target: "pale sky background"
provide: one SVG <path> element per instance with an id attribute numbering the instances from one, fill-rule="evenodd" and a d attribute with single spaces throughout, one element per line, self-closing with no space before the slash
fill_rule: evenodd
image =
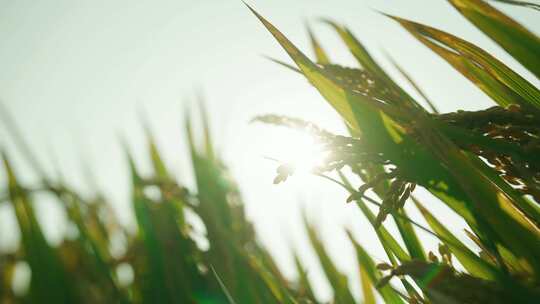
<path id="1" fill-rule="evenodd" d="M 302 77 L 264 59 L 261 54 L 288 61 L 286 54 L 239 0 L 209 1 L 18 1 L 0 0 L 0 100 L 17 120 L 33 149 L 50 172 L 54 172 L 54 158 L 68 182 L 83 190 L 87 189 L 81 174 L 81 159 L 91 166 L 100 186 L 112 200 L 123 223 L 133 228 L 133 218 L 128 195 L 129 181 L 126 161 L 121 150 L 119 135 L 126 137 L 140 166 L 148 168 L 140 113 L 144 111 L 167 161 L 181 180 L 191 185 L 191 168 L 184 141 L 182 111 L 190 106 L 195 109 L 195 92 L 202 91 L 207 101 L 215 142 L 241 188 L 249 217 L 254 223 L 263 243 L 268 246 L 287 275 L 293 276 L 291 251 L 298 250 L 307 263 L 319 296 L 328 297 L 330 292 L 310 251 L 301 222 L 301 208 L 315 222 L 338 266 L 351 276 L 356 294 L 360 294 L 355 258 L 342 230 L 348 226 L 377 260 L 384 260 L 385 256 L 375 240 L 374 233 L 355 206 L 345 204 L 346 193 L 329 182 L 315 177 L 298 177 L 278 186 L 272 184 L 276 165 L 261 156 L 286 157 L 286 150 L 294 148 L 295 139 L 287 131 L 274 127 L 247 123 L 258 114 L 273 113 L 284 114 L 310 120 L 330 130 L 341 132 L 343 128 L 337 115 Z M 387 52 L 406 69 L 443 111 L 483 108 L 491 104 L 488 98 L 439 58 L 417 42 L 394 22 L 378 14 L 377 10 L 418 21 L 447 31 L 481 46 L 537 85 L 538 80 L 468 22 L 443 0 L 358 0 L 354 1 L 290 0 L 254 1 L 248 1 L 308 54 L 312 55 L 304 25 L 308 21 L 333 59 L 342 64 L 353 65 L 354 61 L 334 32 L 316 21 L 318 17 L 329 17 L 348 26 L 388 68 L 382 50 Z M 45 200 L 36 204 L 41 221 L 52 243 L 62 239 L 63 216 L 55 202 Z M 7 228 L 15 224 L 11 210 L 4 203 L 0 208 L 0 248 L 10 250 L 19 237 L 17 231 Z M 36 181 L 26 163 L 21 160 L 2 125 L 0 131 L 0 146 L 9 152 L 25 182 Z M 495 5 L 537 33 L 540 28 L 538 12 L 521 8 Z M 463 225 L 442 207 L 435 205 L 431 207 L 457 226 Z M 2 171 L 0 182 L 6 182 Z"/>

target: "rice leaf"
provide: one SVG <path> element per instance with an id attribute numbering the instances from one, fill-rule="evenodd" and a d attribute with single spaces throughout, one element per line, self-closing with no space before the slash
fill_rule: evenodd
<path id="1" fill-rule="evenodd" d="M 386 87 L 391 89 L 396 92 L 399 97 L 398 99 L 388 100 L 388 102 L 392 102 L 406 107 L 420 109 L 420 106 L 399 86 L 391 78 L 384 70 L 374 59 L 363 44 L 354 36 L 350 30 L 330 20 L 325 20 L 325 23 L 329 24 L 335 30 L 346 45 L 353 56 L 356 58 L 360 65 L 373 75 L 376 75 L 378 80 L 382 81 Z"/>
<path id="2" fill-rule="evenodd" d="M 449 240 L 444 244 L 448 245 L 452 252 L 469 273 L 485 279 L 496 279 L 497 273 L 493 267 L 480 258 L 469 249 L 458 239 L 423 206 L 421 204 L 417 199 L 413 198 L 413 201 L 422 214 L 429 225 L 436 233 L 444 238 L 444 240 Z"/>
<path id="3" fill-rule="evenodd" d="M 150 209 L 150 203 L 144 193 L 144 184 L 143 179 L 138 173 L 134 162 L 130 155 L 126 149 L 126 153 L 131 174 L 132 184 L 132 201 L 138 226 L 138 231 L 144 245 L 144 249 L 146 253 L 146 258 L 144 261 L 145 266 L 141 269 L 142 273 L 140 274 L 144 279 L 144 284 L 142 287 L 142 293 L 143 301 L 147 303 L 156 301 L 160 302 L 162 301 L 174 303 L 173 295 L 167 287 L 164 253 L 161 249 L 155 225 L 152 220 L 152 212 Z"/>
<path id="4" fill-rule="evenodd" d="M 311 43 L 315 56 L 317 63 L 322 64 L 329 64 L 330 62 L 329 57 L 321 46 L 319 42 L 316 38 L 308 24 L 306 26 L 310 39 Z"/>
<path id="5" fill-rule="evenodd" d="M 520 6 L 530 8 L 535 10 L 540 11 L 540 4 L 535 3 L 526 1 L 512 0 L 491 0 L 491 1 L 504 3 L 506 4 Z"/>
<path id="6" fill-rule="evenodd" d="M 418 40 L 431 49 L 444 59 L 466 77 L 474 83 L 497 103 L 504 106 L 514 103 L 519 104 L 527 108 L 531 108 L 540 109 L 540 92 L 537 88 L 497 59 L 475 45 L 457 37 L 447 33 L 425 25 L 394 16 L 389 16 L 399 23 Z"/>
<path id="7" fill-rule="evenodd" d="M 408 251 L 412 259 L 426 260 L 426 257 L 424 249 L 420 240 L 410 221 L 407 221 L 408 216 L 405 210 L 401 209 L 396 212 L 399 213 L 399 216 L 393 216 L 394 219 Z"/>
<path id="8" fill-rule="evenodd" d="M 126 295 L 121 290 L 117 283 L 116 277 L 113 269 L 108 262 L 111 258 L 107 252 L 108 241 L 101 232 L 106 229 L 98 217 L 94 217 L 82 211 L 81 205 L 89 203 L 83 202 L 74 192 L 67 190 L 66 185 L 60 185 L 58 190 L 52 192 L 65 207 L 69 218 L 76 226 L 79 234 L 78 240 L 82 249 L 80 253 L 83 259 L 88 259 L 90 264 L 97 269 L 97 274 L 98 278 L 96 280 L 102 289 L 105 296 L 119 303 L 128 303 Z M 102 229 L 90 229 L 96 226 Z M 99 222 L 94 226 L 90 225 Z M 98 232 L 92 230 L 94 230 L 101 230 Z"/>
<path id="9" fill-rule="evenodd" d="M 432 113 L 434 113 L 438 114 L 440 112 L 437 108 L 434 103 L 420 87 L 404 69 L 388 55 L 387 57 L 388 57 L 390 61 L 398 71 L 407 81 L 414 89 L 424 100 L 428 105 Z"/>
<path id="10" fill-rule="evenodd" d="M 300 295 L 315 303 L 317 302 L 315 298 L 314 293 L 308 278 L 307 270 L 303 267 L 300 259 L 297 254 L 294 254 L 294 260 L 296 268 L 297 273 L 299 277 L 299 284 L 300 288 L 299 291 Z"/>
<path id="11" fill-rule="evenodd" d="M 347 99 L 346 92 L 335 83 L 324 76 L 319 68 L 312 62 L 285 37 L 281 32 L 249 6 L 248 7 L 252 12 L 263 24 L 288 53 L 295 62 L 302 72 L 315 87 L 318 88 L 322 95 L 331 100 L 331 104 L 334 108 L 353 128 L 358 129 L 358 124 L 350 104 Z"/>
<path id="12" fill-rule="evenodd" d="M 375 304 L 376 302 L 375 296 L 373 290 L 373 286 L 374 286 L 371 282 L 369 278 L 369 276 L 364 268 L 365 267 L 360 267 L 359 273 L 360 272 L 361 283 L 363 295 L 363 303 L 368 304 Z"/>
<path id="13" fill-rule="evenodd" d="M 156 177 L 157 177 L 166 181 L 170 178 L 169 173 L 158 150 L 155 139 L 148 128 L 147 133 L 148 148 L 150 156 Z"/>
<path id="14" fill-rule="evenodd" d="M 202 150 L 196 147 L 189 117 L 185 117 L 186 131 L 192 158 L 192 162 L 197 190 L 198 205 L 194 206 L 194 210 L 201 219 L 206 227 L 206 237 L 211 246 L 205 256 L 205 260 L 213 266 L 234 299 L 240 303 L 273 303 L 277 301 L 276 295 L 284 300 L 290 300 L 288 293 L 275 283 L 277 278 L 275 270 L 276 268 L 256 242 L 252 225 L 247 220 L 241 202 L 239 191 L 213 149 L 209 149 L 206 143 Z M 251 248 L 247 253 L 246 248 Z"/>
<path id="15" fill-rule="evenodd" d="M 302 72 L 296 67 L 290 64 L 284 62 L 280 60 L 266 56 L 264 56 L 264 57 L 273 62 L 295 72 L 300 73 Z"/>
<path id="16" fill-rule="evenodd" d="M 466 18 L 504 49 L 531 72 L 535 75 L 540 78 L 540 59 L 538 55 L 540 52 L 540 38 L 520 24 L 484 1 L 480 0 L 449 0 L 450 3 Z"/>
<path id="17" fill-rule="evenodd" d="M 38 303 L 43 301 L 54 303 L 72 303 L 77 302 L 73 288 L 68 275 L 65 271 L 57 253 L 50 247 L 45 238 L 36 217 L 28 195 L 25 190 L 21 187 L 17 179 L 6 154 L 2 153 L 3 162 L 7 178 L 10 201 L 13 207 L 21 233 L 23 249 L 25 253 L 25 258 L 29 265 L 32 272 L 29 294 L 29 299 L 33 302 Z"/>
<path id="18" fill-rule="evenodd" d="M 373 213 L 367 206 L 364 199 L 360 199 L 356 201 L 361 211 L 368 220 L 374 229 L 390 260 L 393 260 L 394 256 L 401 262 L 407 261 L 411 259 L 411 258 L 392 235 L 388 231 L 384 226 L 376 227 L 376 217 Z M 351 194 L 355 192 L 347 178 L 343 173 L 339 172 L 338 173 L 346 188 Z"/>
<path id="19" fill-rule="evenodd" d="M 468 198 L 469 209 L 472 211 L 478 226 L 490 240 L 498 240 L 517 254 L 527 259 L 536 270 L 537 275 L 540 266 L 538 258 L 540 252 L 539 241 L 540 237 L 537 231 L 526 221 L 522 221 L 512 208 L 507 207 L 512 205 L 511 196 L 503 192 L 484 176 L 466 156 L 460 152 L 449 140 L 439 133 L 435 132 L 436 128 L 430 125 L 428 121 L 420 121 L 420 135 L 424 137 L 430 148 L 449 169 L 462 190 Z M 528 248 L 524 244 L 532 244 Z"/>
<path id="20" fill-rule="evenodd" d="M 198 102 L 200 109 L 201 120 L 203 125 L 204 143 L 205 152 L 208 157 L 213 158 L 215 154 L 211 136 L 210 125 L 208 115 L 208 113 L 205 106 L 205 102 L 203 96 L 199 93 Z"/>
<path id="21" fill-rule="evenodd" d="M 305 226 L 312 246 L 316 253 L 323 270 L 334 292 L 334 298 L 336 303 L 354 303 L 355 301 L 349 289 L 347 277 L 339 272 L 326 251 L 314 228 L 310 225 L 304 217 Z"/>
<path id="22" fill-rule="evenodd" d="M 372 286 L 376 285 L 382 277 L 380 273 L 372 259 L 367 252 L 352 236 L 350 232 L 348 232 L 348 236 L 354 247 L 356 252 L 357 258 L 359 265 L 365 272 Z M 390 286 L 387 285 L 383 287 L 378 289 L 378 291 L 386 303 L 405 303 L 401 298 Z"/>

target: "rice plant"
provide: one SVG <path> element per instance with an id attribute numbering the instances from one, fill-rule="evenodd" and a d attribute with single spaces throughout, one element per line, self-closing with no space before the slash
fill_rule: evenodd
<path id="1" fill-rule="evenodd" d="M 336 111 L 347 126 L 350 134 L 334 134 L 301 119 L 267 114 L 256 117 L 255 121 L 303 130 L 317 139 L 327 156 L 312 172 L 339 185 L 350 194 L 347 202 L 353 203 L 369 221 L 387 255 L 386 262 L 376 263 L 363 243 L 349 236 L 356 253 L 363 297 L 356 300 L 346 277 L 338 270 L 313 226 L 305 220 L 307 234 L 333 292 L 333 303 L 374 303 L 380 300 L 389 303 L 537 303 L 540 298 L 540 90 L 524 78 L 478 46 L 443 31 L 395 16 L 388 16 L 482 90 L 494 103 L 493 107 L 479 111 L 438 112 L 436 103 L 430 100 L 417 101 L 381 67 L 348 28 L 329 20 L 323 21 L 335 30 L 358 62 L 357 68 L 336 65 L 314 34 L 310 32 L 315 59 L 311 60 L 259 13 L 248 7 L 292 59 L 294 66 L 275 60 L 305 77 Z M 0 253 L 0 303 L 322 303 L 315 295 L 301 260 L 296 257 L 297 279 L 285 278 L 261 243 L 245 214 L 239 189 L 213 146 L 206 114 L 202 116 L 204 136 L 195 139 L 190 117 L 186 117 L 185 130 L 197 188 L 190 189 L 174 178 L 161 156 L 152 134 L 148 131 L 147 154 L 154 170 L 149 176 L 140 173 L 127 147 L 125 151 L 130 170 L 132 207 L 138 228 L 134 235 L 119 224 L 105 196 L 98 192 L 89 197 L 80 194 L 63 181 L 41 173 L 40 166 L 20 136 L 16 126 L 4 110 L 4 121 L 18 141 L 20 150 L 42 178 L 39 185 L 22 185 L 6 152 L 2 155 L 7 181 L 0 202 L 12 205 L 22 237 L 17 251 Z M 540 73 L 540 41 L 537 36 L 483 0 L 448 0 L 460 13 L 537 77 Z M 57 246 L 48 243 L 36 218 L 32 200 L 38 191 L 54 196 L 63 208 L 77 233 Z M 467 234 L 480 250 L 469 247 L 455 236 L 455 232 L 426 208 L 427 204 L 444 204 L 467 223 Z M 16 269 L 23 263 L 32 271 L 28 291 L 15 293 L 13 278 Z M 286 182 L 295 172 L 295 164 L 283 163 L 277 167 L 276 183 Z M 419 229 L 440 240 L 438 248 L 426 248 L 418 234 Z M 418 209 L 428 226 L 423 226 L 403 209 L 407 203 Z M 419 187 L 428 190 L 438 201 L 422 202 L 414 193 Z M 122 252 L 113 252 L 110 245 L 119 238 L 125 240 Z M 423 92 L 400 67 L 395 65 L 422 97 Z M 512 4 L 535 8 L 534 2 L 504 1 Z M 387 225 L 391 220 L 398 226 L 398 234 L 390 233 Z M 203 222 L 204 230 L 193 226 L 194 217 Z M 362 184 L 352 184 L 351 174 L 360 177 Z"/>

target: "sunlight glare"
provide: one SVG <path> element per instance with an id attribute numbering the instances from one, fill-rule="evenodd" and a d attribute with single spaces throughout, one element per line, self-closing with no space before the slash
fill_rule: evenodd
<path id="1" fill-rule="evenodd" d="M 314 137 L 304 132 L 289 129 L 279 133 L 282 134 L 275 142 L 276 151 L 272 151 L 273 153 L 268 156 L 281 162 L 292 165 L 295 170 L 293 175 L 305 175 L 312 174 L 315 169 L 324 163 L 324 161 L 327 156 L 327 152 L 323 151 L 321 143 L 317 141 Z"/>

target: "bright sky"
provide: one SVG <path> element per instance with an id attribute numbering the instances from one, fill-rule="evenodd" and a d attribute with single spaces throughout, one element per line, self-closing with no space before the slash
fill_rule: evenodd
<path id="1" fill-rule="evenodd" d="M 315 177 L 298 177 L 277 186 L 272 184 L 276 165 L 262 156 L 287 157 L 287 150 L 294 150 L 299 140 L 280 128 L 247 123 L 256 115 L 268 113 L 284 114 L 310 120 L 330 130 L 339 132 L 343 129 L 337 115 L 303 78 L 265 59 L 262 54 L 288 61 L 284 52 L 248 10 L 238 0 L 214 1 L 22 1 L 0 0 L 0 100 L 16 118 L 41 161 L 54 173 L 56 162 L 66 180 L 85 190 L 81 158 L 90 166 L 100 185 L 112 199 L 123 222 L 133 226 L 133 217 L 129 208 L 127 167 L 119 142 L 119 136 L 127 138 L 141 166 L 147 168 L 141 117 L 148 119 L 168 162 L 176 169 L 179 179 L 191 184 L 190 171 L 182 126 L 182 111 L 190 106 L 194 109 L 196 92 L 203 92 L 212 123 L 215 142 L 240 185 L 245 198 L 247 211 L 262 239 L 287 274 L 293 275 L 291 253 L 294 248 L 307 261 L 320 295 L 327 298 L 329 292 L 325 282 L 316 278 L 319 271 L 314 257 L 306 250 L 308 246 L 301 222 L 301 208 L 315 222 L 338 265 L 346 272 L 356 276 L 354 257 L 343 232 L 343 227 L 350 227 L 361 242 L 368 245 L 375 258 L 384 259 L 384 254 L 375 243 L 374 235 L 356 208 L 344 203 L 346 194 L 331 183 Z M 377 10 L 411 19 L 449 31 L 482 47 L 538 85 L 538 81 L 471 25 L 444 1 L 412 1 L 372 0 L 368 1 L 275 0 L 249 2 L 303 50 L 311 55 L 304 25 L 308 20 L 335 61 L 351 65 L 355 63 L 334 32 L 316 21 L 318 17 L 329 17 L 348 26 L 386 66 L 383 49 L 406 69 L 443 111 L 483 108 L 491 104 L 487 98 L 444 62 L 418 43 L 395 23 L 379 14 Z M 37 206 L 41 221 L 54 243 L 61 239 L 62 221 L 55 220 L 62 216 L 54 202 L 45 201 Z M 0 247 L 12 247 L 18 233 L 7 227 L 16 223 L 6 205 L 0 207 Z M 496 5 L 537 33 L 540 28 L 538 13 L 531 10 Z M 15 156 L 17 170 L 30 182 L 34 179 L 26 164 Z M 0 146 L 16 154 L 5 130 L 0 128 Z M 445 219 L 452 220 L 452 216 L 446 212 Z"/>

